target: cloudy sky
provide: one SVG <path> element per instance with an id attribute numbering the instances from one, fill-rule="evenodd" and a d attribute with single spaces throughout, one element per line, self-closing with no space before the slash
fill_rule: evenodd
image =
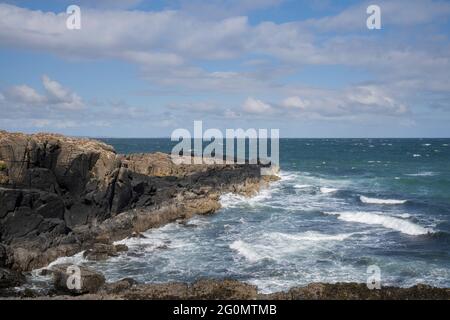
<path id="1" fill-rule="evenodd" d="M 205 128 L 279 128 L 283 137 L 450 137 L 450 1 L 412 0 L 366 1 L 298 0 L 136 0 L 56 1 L 11 0 L 0 2 L 0 130 L 32 132 L 49 131 L 73 135 L 103 137 L 167 137 L 176 128 L 192 129 L 194 120 L 203 120 Z M 82 30 L 67 30 L 66 25 L 66 7 L 75 3 L 81 7 Z M 381 8 L 382 30 L 369 30 L 366 26 L 368 4 L 377 4 Z"/>

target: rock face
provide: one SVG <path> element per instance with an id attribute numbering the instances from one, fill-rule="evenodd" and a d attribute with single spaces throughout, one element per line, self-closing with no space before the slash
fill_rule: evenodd
<path id="1" fill-rule="evenodd" d="M 195 214 L 210 214 L 220 207 L 218 200 L 222 192 L 233 192 L 247 194 L 255 193 L 264 181 L 260 174 L 260 166 L 254 165 L 175 165 L 168 155 L 160 153 L 153 154 L 117 155 L 112 147 L 95 140 L 69 138 L 60 135 L 46 134 L 29 135 L 0 131 L 0 266 L 25 271 L 44 266 L 60 256 L 73 254 L 82 250 L 89 250 L 87 254 L 94 259 L 101 259 L 114 254 L 113 249 L 98 244 L 109 245 L 114 241 L 178 219 L 188 218 Z"/>

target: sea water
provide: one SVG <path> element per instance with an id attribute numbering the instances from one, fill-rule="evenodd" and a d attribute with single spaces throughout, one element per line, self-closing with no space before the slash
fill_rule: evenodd
<path id="1" fill-rule="evenodd" d="M 201 278 L 236 279 L 257 285 L 262 292 L 274 292 L 313 282 L 367 282 L 367 267 L 375 265 L 381 269 L 381 285 L 409 286 L 420 283 L 450 288 L 450 139 L 280 139 L 281 179 L 251 198 L 226 193 L 221 198 L 222 208 L 213 215 L 195 217 L 186 224 L 174 223 L 145 232 L 146 239 L 128 239 L 119 242 L 129 246 L 129 251 L 103 262 L 84 261 L 79 254 L 72 259 L 103 272 L 109 282 L 129 277 L 145 283 L 156 283 L 172 281 L 192 282 Z M 103 139 L 121 153 L 170 151 L 174 144 L 167 139 Z"/>

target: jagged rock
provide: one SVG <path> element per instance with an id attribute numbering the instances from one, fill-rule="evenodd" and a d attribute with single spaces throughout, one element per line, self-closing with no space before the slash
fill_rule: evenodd
<path id="1" fill-rule="evenodd" d="M 11 262 L 11 253 L 8 247 L 0 243 L 0 268 L 5 268 L 10 266 Z"/>
<path id="2" fill-rule="evenodd" d="M 248 284 L 234 280 L 224 280 L 220 281 L 214 280 L 201 280 L 196 282 L 191 286 L 190 291 L 191 296 L 196 299 L 217 300 L 215 299 L 238 300 L 248 300 L 255 299 L 257 295 L 257 287 L 253 285 Z"/>
<path id="3" fill-rule="evenodd" d="M 127 238 L 137 238 L 144 239 L 147 237 L 142 234 L 143 233 L 138 232 L 134 232 Z"/>
<path id="4" fill-rule="evenodd" d="M 267 179 L 260 176 L 260 167 L 256 165 L 175 165 L 168 154 L 157 153 L 153 154 L 117 155 L 112 147 L 96 140 L 78 139 L 52 134 L 40 134 L 30 135 L 0 131 L 0 242 L 11 247 L 10 264 L 16 271 L 42 267 L 62 255 L 86 248 L 92 249 L 93 244 L 102 243 L 106 245 L 129 236 L 134 232 L 140 234 L 148 229 L 181 219 L 187 219 L 196 214 L 210 214 L 220 208 L 219 195 L 225 192 L 234 192 L 250 195 L 256 192 Z M 114 253 L 110 252 L 87 252 L 91 257 L 104 259 Z"/>
<path id="5" fill-rule="evenodd" d="M 119 245 L 115 245 L 116 252 L 124 252 L 128 251 L 128 246 L 127 246 L 124 244 L 117 244 Z"/>
<path id="6" fill-rule="evenodd" d="M 99 244 L 94 244 L 94 246 L 90 249 L 86 250 L 82 256 L 88 260 L 98 261 L 105 260 L 106 260 L 110 257 L 116 256 L 117 255 L 117 251 L 116 246 L 109 244 L 105 244 L 97 243 Z"/>
<path id="7" fill-rule="evenodd" d="M 119 294 L 131 288 L 132 286 L 137 284 L 137 283 L 134 279 L 130 278 L 125 278 L 113 283 L 107 283 L 104 288 L 104 291 L 108 294 Z"/>
<path id="8" fill-rule="evenodd" d="M 101 287 L 105 284 L 105 277 L 100 273 L 92 269 L 82 266 L 75 266 L 68 264 L 59 264 L 61 265 L 56 265 L 51 268 L 53 272 L 53 282 L 56 290 L 71 294 L 79 294 L 94 293 L 98 292 Z M 69 268 L 75 268 L 73 267 L 79 268 L 81 279 L 80 277 L 79 287 L 76 282 L 77 281 L 72 282 L 71 279 L 73 279 L 74 275 L 73 271 Z"/>
<path id="9" fill-rule="evenodd" d="M 19 286 L 25 283 L 26 281 L 25 277 L 20 273 L 13 271 L 9 269 L 0 268 L 0 289 L 8 288 L 13 287 Z"/>

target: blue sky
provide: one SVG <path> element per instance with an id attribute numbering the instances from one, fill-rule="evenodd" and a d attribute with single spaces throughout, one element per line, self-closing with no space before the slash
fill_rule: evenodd
<path id="1" fill-rule="evenodd" d="M 53 1 L 9 0 L 0 3 L 0 129 L 11 131 L 38 132 L 46 131 L 81 136 L 136 137 L 167 137 L 176 128 L 192 129 L 194 120 L 203 120 L 205 128 L 278 128 L 282 137 L 450 137 L 450 48 L 449 33 L 450 2 L 425 0 L 365 1 L 223 0 L 193 0 L 143 1 L 139 0 Z M 81 7 L 82 30 L 67 30 L 65 9 L 72 3 Z M 382 30 L 369 30 L 366 26 L 368 4 L 377 4 L 381 9 Z"/>

